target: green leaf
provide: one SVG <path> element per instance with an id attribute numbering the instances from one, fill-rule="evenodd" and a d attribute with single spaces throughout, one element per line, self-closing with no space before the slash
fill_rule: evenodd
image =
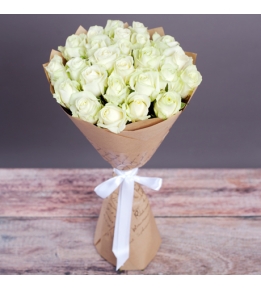
<path id="1" fill-rule="evenodd" d="M 168 92 L 168 82 L 165 88 L 165 91 Z"/>
<path id="2" fill-rule="evenodd" d="M 181 101 L 181 106 L 180 110 L 184 109 L 187 104 L 182 102 Z"/>

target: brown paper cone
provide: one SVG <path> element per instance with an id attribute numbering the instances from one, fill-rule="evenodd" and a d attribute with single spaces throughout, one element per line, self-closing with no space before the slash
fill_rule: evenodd
<path id="1" fill-rule="evenodd" d="M 126 263 L 121 268 L 121 270 L 141 270 L 146 268 L 146 267 L 155 256 L 161 244 L 161 240 L 159 232 L 156 225 L 155 220 L 150 207 L 149 201 L 140 185 L 136 183 L 135 188 L 132 213 L 132 219 L 130 233 L 130 256 Z M 117 207 L 118 196 L 119 188 L 103 201 L 103 202 L 96 229 L 94 243 L 99 254 L 109 262 L 114 265 L 116 265 L 116 259 L 112 251 L 113 238 Z"/>
<path id="2" fill-rule="evenodd" d="M 112 167 L 122 170 L 127 170 L 142 166 L 150 159 L 165 137 L 168 133 L 170 128 L 177 119 L 181 113 L 181 112 L 176 115 L 163 122 L 161 122 L 152 126 L 133 131 L 124 131 L 119 134 L 115 134 L 105 129 L 99 128 L 91 124 L 77 118 L 72 117 L 68 115 L 68 116 L 104 159 L 111 164 Z M 136 123 L 142 123 L 141 121 Z"/>
<path id="3" fill-rule="evenodd" d="M 106 129 L 99 128 L 92 124 L 71 116 L 64 109 L 65 113 L 78 128 L 105 160 L 110 163 L 112 167 L 122 170 L 127 170 L 143 166 L 152 156 L 166 136 L 172 126 L 184 110 L 184 109 L 167 120 L 156 118 L 137 122 L 127 125 L 124 131 L 118 134 L 115 134 Z M 160 246 L 161 240 L 148 200 L 143 190 L 139 184 L 135 183 L 135 187 L 130 234 L 130 254 L 129 258 L 121 268 L 123 270 L 141 270 L 146 268 L 146 267 L 156 254 Z M 112 246 L 119 188 L 103 201 L 103 202 L 96 229 L 94 243 L 99 254 L 113 265 L 116 265 L 116 259 L 112 251 Z M 156 28 L 149 31 L 151 36 L 155 31 L 164 36 L 164 28 Z M 81 25 L 75 34 L 88 33 Z M 188 52 L 185 53 L 192 57 L 194 65 L 196 61 L 196 54 Z M 52 49 L 50 60 L 56 54 L 62 55 L 58 52 Z M 55 92 L 51 84 L 50 89 L 52 93 Z M 193 94 L 187 98 L 188 104 Z M 49 76 L 45 70 L 47 78 L 50 84 Z M 44 69 L 49 63 L 43 65 Z"/>

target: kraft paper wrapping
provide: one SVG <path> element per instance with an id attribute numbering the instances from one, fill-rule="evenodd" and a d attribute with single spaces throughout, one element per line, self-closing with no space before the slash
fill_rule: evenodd
<path id="1" fill-rule="evenodd" d="M 71 116 L 64 110 L 67 115 L 104 159 L 111 164 L 112 167 L 122 170 L 127 170 L 143 166 L 153 155 L 164 139 L 172 126 L 184 110 L 184 109 L 167 120 L 163 120 L 158 118 L 150 119 L 129 124 L 126 126 L 125 130 L 118 134 L 113 133 L 106 129 L 100 128 L 92 124 Z M 156 254 L 161 244 L 161 239 L 148 200 L 142 188 L 139 184 L 135 183 L 135 187 L 130 234 L 130 254 L 129 258 L 120 270 L 144 270 Z M 116 259 L 112 251 L 113 235 L 117 208 L 118 192 L 117 188 L 108 198 L 104 199 L 97 224 L 94 241 L 96 248 L 100 255 L 113 265 L 116 265 Z M 151 36 L 155 32 L 165 35 L 162 27 L 149 30 Z M 75 34 L 88 33 L 81 25 Z M 195 64 L 197 54 L 186 52 L 187 55 L 192 57 Z M 51 60 L 55 54 L 62 56 L 60 52 L 52 50 L 50 57 Z M 49 84 L 50 80 L 48 74 L 45 69 L 48 63 L 43 65 Z M 53 85 L 50 85 L 51 92 L 54 93 Z M 192 95 L 187 100 L 187 104 L 196 90 L 195 88 Z"/>
<path id="2" fill-rule="evenodd" d="M 131 230 L 130 239 L 130 257 L 121 268 L 121 270 L 141 270 L 146 268 L 146 267 L 156 254 L 161 244 L 161 240 L 159 232 L 156 225 L 155 220 L 150 207 L 149 201 L 142 188 L 139 184 L 135 183 L 135 188 L 132 213 L 132 218 L 130 232 Z M 117 208 L 118 194 L 118 189 L 105 199 L 102 206 L 97 225 L 94 241 L 96 248 L 100 255 L 112 264 L 116 266 L 116 259 L 112 251 L 114 227 Z"/>

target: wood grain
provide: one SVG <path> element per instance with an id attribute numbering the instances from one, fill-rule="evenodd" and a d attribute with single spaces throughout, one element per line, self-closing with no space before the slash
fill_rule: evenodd
<path id="1" fill-rule="evenodd" d="M 261 235 L 260 226 L 261 218 L 186 218 L 156 218 L 157 223 L 162 236 L 162 244 L 157 255 L 144 271 L 128 271 L 128 274 L 261 274 Z M 109 274 L 126 273 L 116 272 L 114 267 L 100 257 L 93 246 L 93 235 L 96 223 L 96 218 L 25 218 L 21 219 L 11 218 L 0 218 L 0 274 Z"/>
<path id="2" fill-rule="evenodd" d="M 252 274 L 261 274 L 261 218 L 234 218 L 230 217 L 222 218 L 186 218 L 157 218 L 157 222 L 159 229 L 162 234 L 162 244 L 160 249 L 153 261 L 142 273 L 145 274 L 157 274 L 208 275 L 213 274 L 218 275 L 223 274 L 230 275 L 235 274 L 239 275 Z M 129 271 L 128 274 L 141 274 L 141 271 Z"/>
<path id="3" fill-rule="evenodd" d="M 149 198 L 162 238 L 162 244 L 156 257 L 144 271 L 116 272 L 114 267 L 99 256 L 93 244 L 94 233 L 102 201 L 93 191 L 98 184 L 111 177 L 112 171 L 108 169 L 0 169 L 0 274 L 192 274 L 261 274 L 261 169 L 159 169 L 141 169 L 138 175 L 163 177 L 163 186 L 158 193 L 143 187 Z"/>
<path id="4" fill-rule="evenodd" d="M 242 169 L 238 170 L 220 169 L 209 169 L 205 170 L 197 169 L 185 169 L 181 170 L 175 169 L 141 169 L 138 173 L 142 176 L 157 176 L 163 178 L 163 187 L 157 192 L 144 187 L 144 191 L 148 194 L 154 216 L 244 216 L 261 215 L 261 170 Z M 65 216 L 98 217 L 102 201 L 92 190 L 103 181 L 111 177 L 112 170 L 108 169 L 75 169 L 71 170 L 63 169 L 0 169 L 0 216 Z"/>
<path id="5" fill-rule="evenodd" d="M 18 218 L 0 218 L 0 274 L 112 274 L 123 273 L 115 271 L 115 267 L 111 265 L 98 254 L 93 244 L 94 234 L 97 218 Z"/>

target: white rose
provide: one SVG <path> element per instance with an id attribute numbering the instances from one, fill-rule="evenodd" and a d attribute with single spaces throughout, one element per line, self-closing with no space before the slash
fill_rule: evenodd
<path id="1" fill-rule="evenodd" d="M 139 69 L 138 69 L 132 74 L 131 74 L 129 82 L 131 89 L 139 93 L 140 94 L 146 95 L 150 97 L 151 101 L 154 101 L 156 97 L 160 91 L 160 87 L 159 74 L 157 71 L 150 71 Z"/>
<path id="2" fill-rule="evenodd" d="M 153 44 L 156 48 L 157 47 L 163 51 L 168 48 L 170 47 L 174 47 L 179 46 L 179 44 L 175 39 L 173 36 L 168 35 L 160 36 L 156 31 L 152 36 Z"/>
<path id="3" fill-rule="evenodd" d="M 157 117 L 161 118 L 162 119 L 166 119 L 174 115 L 180 110 L 181 106 L 181 97 L 178 93 L 174 92 L 163 92 L 158 95 L 154 104 L 154 111 Z"/>
<path id="4" fill-rule="evenodd" d="M 112 38 L 114 37 L 114 33 L 117 28 L 124 28 L 124 23 L 122 21 L 118 20 L 108 20 L 104 30 L 107 35 Z"/>
<path id="5" fill-rule="evenodd" d="M 111 40 L 107 35 L 101 34 L 103 35 L 98 35 L 93 37 L 86 46 L 87 53 L 88 57 L 91 57 L 99 48 L 106 47 L 111 45 Z"/>
<path id="6" fill-rule="evenodd" d="M 90 57 L 90 61 L 93 63 L 96 63 L 102 66 L 107 70 L 110 72 L 112 69 L 115 62 L 119 56 L 120 54 L 120 50 L 117 46 L 111 45 L 113 46 L 105 47 L 101 48 L 96 51 L 92 57 Z"/>
<path id="7" fill-rule="evenodd" d="M 141 49 L 134 50 L 133 52 L 135 67 L 147 68 L 151 69 L 158 70 L 159 67 L 162 59 L 162 57 L 159 50 L 151 46 L 148 46 Z"/>
<path id="8" fill-rule="evenodd" d="M 148 31 L 147 27 L 145 27 L 143 23 L 139 22 L 137 22 L 133 21 L 132 26 L 129 28 L 131 29 L 133 33 L 146 34 Z"/>
<path id="9" fill-rule="evenodd" d="M 125 83 L 127 83 L 129 78 L 130 74 L 134 71 L 133 60 L 132 56 L 125 56 L 127 57 L 122 57 L 115 62 L 114 67 L 114 71 L 124 79 Z"/>
<path id="10" fill-rule="evenodd" d="M 128 87 L 126 85 L 122 77 L 113 72 L 108 79 L 108 87 L 105 95 L 104 96 L 105 99 L 110 103 L 112 103 L 116 105 L 122 104 L 125 100 L 130 91 Z"/>
<path id="11" fill-rule="evenodd" d="M 164 43 L 169 47 L 173 47 L 177 45 L 179 45 L 179 44 L 175 39 L 175 38 L 169 35 L 165 35 L 160 38 L 160 42 Z"/>
<path id="12" fill-rule="evenodd" d="M 188 56 L 184 53 L 175 52 L 170 56 L 165 58 L 164 63 L 169 63 L 174 64 L 178 66 L 178 70 L 184 69 L 185 68 L 193 63 L 193 59 L 192 58 Z"/>
<path id="13" fill-rule="evenodd" d="M 120 53 L 123 55 L 131 55 L 132 49 L 132 43 L 129 41 L 125 39 L 120 39 L 122 40 L 118 40 L 115 45 L 117 45 L 120 50 Z"/>
<path id="14" fill-rule="evenodd" d="M 88 31 L 87 34 L 87 38 L 88 44 L 92 38 L 98 35 L 102 35 L 104 32 L 104 31 L 103 27 L 95 25 L 96 26 L 91 26 Z"/>
<path id="15" fill-rule="evenodd" d="M 195 88 L 200 84 L 202 80 L 202 76 L 201 75 L 197 70 L 196 66 L 194 65 L 189 65 L 183 70 L 179 71 L 179 76 L 177 80 L 168 83 L 168 91 L 174 91 L 180 94 L 182 98 L 185 98 L 190 95 Z"/>
<path id="16" fill-rule="evenodd" d="M 112 132 L 117 133 L 121 133 L 119 132 L 123 131 L 126 126 L 127 118 L 125 110 L 113 104 L 108 103 L 100 110 L 99 115 L 99 117 L 97 125 L 99 127 L 106 128 Z"/>
<path id="17" fill-rule="evenodd" d="M 57 101 L 60 104 L 65 107 L 69 108 L 69 104 L 70 100 L 72 94 L 78 92 L 80 87 L 78 82 L 70 80 L 71 79 L 61 79 L 55 83 L 54 88 L 55 92 L 53 96 Z"/>
<path id="18" fill-rule="evenodd" d="M 77 57 L 70 59 L 66 64 L 67 70 L 66 70 L 70 75 L 70 77 L 71 79 L 76 81 L 79 82 L 80 74 L 82 70 L 88 66 L 89 66 L 89 64 L 86 60 L 81 58 L 82 57 Z"/>
<path id="19" fill-rule="evenodd" d="M 95 95 L 97 97 L 104 94 L 104 91 L 107 84 L 107 71 L 102 67 L 98 65 L 93 65 L 89 67 L 88 67 L 81 72 L 80 79 L 80 84 L 81 84 L 84 91 L 89 91 Z"/>
<path id="20" fill-rule="evenodd" d="M 130 29 L 126 28 L 123 28 L 119 27 L 115 29 L 114 34 L 114 41 L 119 41 L 117 40 L 125 39 L 129 41 L 130 39 L 131 33 Z"/>
<path id="21" fill-rule="evenodd" d="M 191 90 L 187 88 L 184 84 L 184 83 L 180 77 L 179 75 L 178 77 L 175 81 L 169 82 L 168 83 L 168 91 L 174 92 L 178 93 L 182 98 L 188 97 L 187 96 L 189 92 Z"/>
<path id="22" fill-rule="evenodd" d="M 181 45 L 177 45 L 175 46 L 169 47 L 165 49 L 164 49 L 162 53 L 163 53 L 164 57 L 167 57 L 173 55 L 174 53 L 183 54 L 183 55 L 185 54 L 184 50 L 179 46 Z"/>
<path id="23" fill-rule="evenodd" d="M 189 95 L 193 90 L 195 88 L 200 84 L 202 80 L 202 76 L 201 75 L 198 71 L 195 65 L 191 65 L 187 67 L 186 67 L 184 71 L 181 72 L 180 77 L 184 84 L 184 89 L 182 90 L 186 91 L 187 90 L 186 94 Z M 181 97 L 185 97 L 187 96 L 183 96 Z"/>
<path id="24" fill-rule="evenodd" d="M 101 110 L 103 106 L 102 105 L 98 100 L 91 92 L 87 91 L 83 91 L 81 92 L 75 93 L 71 95 L 70 102 L 70 108 L 73 117 L 77 117 L 85 121 L 89 122 L 93 124 L 97 123 L 98 119 L 98 114 L 100 110 Z"/>
<path id="25" fill-rule="evenodd" d="M 68 77 L 65 67 L 64 68 L 62 57 L 58 56 L 60 55 L 55 55 L 48 64 L 45 69 L 46 69 L 51 80 L 52 85 L 54 85 L 57 80 L 62 78 L 63 79 L 69 78 Z"/>
<path id="26" fill-rule="evenodd" d="M 86 57 L 86 50 L 85 46 L 86 42 L 86 36 L 85 34 L 75 35 L 75 34 L 68 37 L 65 44 L 65 47 L 60 46 L 59 45 L 58 50 L 61 51 L 63 56 L 68 60 L 74 57 Z"/>
<path id="27" fill-rule="evenodd" d="M 161 89 L 165 89 L 166 86 L 168 82 L 175 82 L 177 81 L 179 76 L 178 75 L 178 66 L 174 64 L 169 63 L 165 63 L 161 68 L 160 73 L 159 71 L 160 79 L 160 85 Z"/>
<path id="28" fill-rule="evenodd" d="M 150 105 L 151 104 L 150 99 L 147 95 L 143 95 L 136 92 L 132 92 L 127 98 L 125 104 L 126 111 L 127 115 L 132 122 L 148 119 L 149 118 L 148 113 Z"/>
<path id="29" fill-rule="evenodd" d="M 162 37 L 161 36 L 158 32 L 156 32 L 152 35 L 152 39 L 154 43 L 155 42 Z"/>
<path id="30" fill-rule="evenodd" d="M 168 35 L 160 36 L 156 33 L 152 36 L 153 42 L 153 46 L 154 46 L 160 49 L 161 53 L 162 53 L 167 57 L 173 55 L 174 53 L 185 54 L 184 50 L 181 48 L 179 42 L 177 42 L 174 38 L 174 37 Z"/>
<path id="31" fill-rule="evenodd" d="M 150 37 L 149 33 L 138 33 L 134 32 L 131 36 L 131 42 L 133 46 L 133 49 L 136 49 L 141 48 L 146 46 L 150 46 Z"/>

